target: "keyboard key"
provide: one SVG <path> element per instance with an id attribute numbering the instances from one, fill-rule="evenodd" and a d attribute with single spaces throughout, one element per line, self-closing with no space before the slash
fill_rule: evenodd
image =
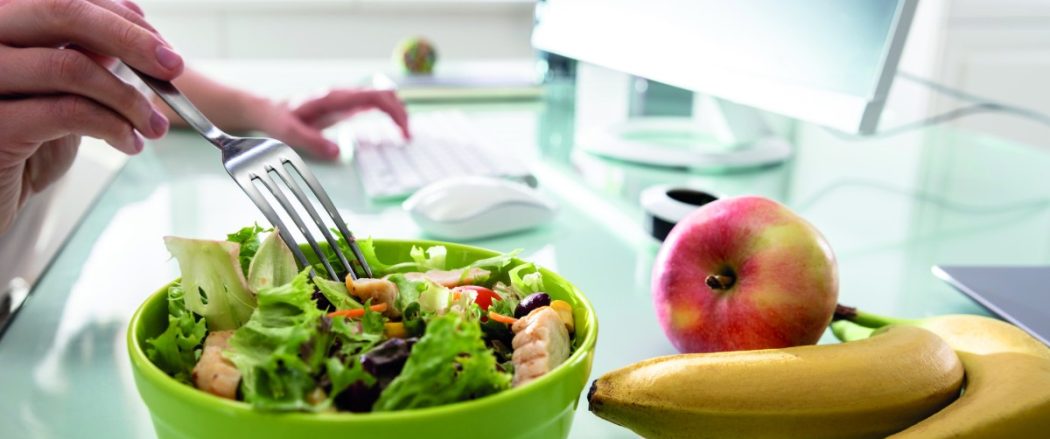
<path id="1" fill-rule="evenodd" d="M 355 120 L 342 129 L 350 131 L 350 135 L 339 137 L 355 139 L 355 165 L 365 190 L 370 197 L 394 197 L 410 195 L 414 191 L 428 184 L 449 176 L 478 175 L 505 176 L 519 176 L 529 174 L 521 162 L 495 145 L 490 148 L 482 147 L 486 135 L 477 129 L 464 114 L 457 112 L 428 112 L 413 115 L 411 121 L 413 141 L 405 142 L 396 126 L 388 120 L 380 118 Z"/>

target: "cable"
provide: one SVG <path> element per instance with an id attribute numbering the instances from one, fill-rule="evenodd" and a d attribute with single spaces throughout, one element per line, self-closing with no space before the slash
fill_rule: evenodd
<path id="1" fill-rule="evenodd" d="M 827 128 L 828 132 L 840 138 L 851 139 L 873 139 L 891 137 L 915 130 L 947 122 L 970 115 L 982 113 L 1000 113 L 1011 114 L 1050 126 L 1050 115 L 1030 109 L 988 99 L 929 80 L 900 70 L 896 75 L 902 78 L 924 86 L 936 92 L 964 101 L 972 102 L 972 105 L 958 108 L 924 119 L 873 133 L 865 135 L 857 135 Z"/>
<path id="2" fill-rule="evenodd" d="M 1033 211 L 1040 210 L 1050 207 L 1050 198 L 1040 198 L 1019 202 L 986 206 L 960 203 L 922 190 L 910 190 L 875 181 L 855 178 L 848 178 L 838 180 L 816 192 L 803 201 L 793 206 L 795 210 L 801 212 L 808 210 L 818 201 L 832 192 L 850 186 L 873 189 L 896 194 L 922 202 L 936 205 L 946 210 L 966 214 L 999 214 L 1017 211 Z"/>
<path id="3" fill-rule="evenodd" d="M 961 100 L 973 102 L 992 102 L 992 100 L 988 99 L 957 89 L 933 81 L 908 72 L 898 71 L 896 75 L 902 79 L 911 81 L 924 86 L 932 90 L 955 98 Z"/>

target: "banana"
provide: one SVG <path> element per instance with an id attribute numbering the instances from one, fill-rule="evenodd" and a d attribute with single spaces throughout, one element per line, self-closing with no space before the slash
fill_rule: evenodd
<path id="1" fill-rule="evenodd" d="M 960 315 L 939 316 L 920 320 L 902 320 L 883 317 L 856 311 L 851 319 L 862 324 L 879 327 L 890 325 L 911 325 L 924 328 L 937 334 L 956 350 L 966 372 L 965 389 L 960 398 L 939 412 L 890 438 L 896 439 L 983 438 L 1033 438 L 1050 436 L 1050 349 L 1017 327 L 995 319 L 980 316 Z M 871 334 L 873 330 L 847 321 L 838 321 L 831 324 L 834 334 L 844 341 L 859 340 Z"/>
<path id="2" fill-rule="evenodd" d="M 806 438 L 880 438 L 903 429 L 935 413 L 957 397 L 963 381 L 963 366 L 950 347 L 929 331 L 912 327 L 891 327 L 870 338 L 852 343 L 767 350 L 675 355 L 650 359 L 607 373 L 593 383 L 588 395 L 589 409 L 601 418 L 626 427 L 647 438 Z"/>
<path id="3" fill-rule="evenodd" d="M 1050 360 L 1050 348 L 1014 325 L 997 319 L 982 316 L 959 314 L 936 316 L 923 319 L 905 319 L 883 316 L 840 305 L 836 311 L 836 319 L 848 320 L 865 328 L 880 328 L 890 325 L 904 325 L 921 327 L 937 334 L 956 350 L 977 354 L 1013 352 L 1033 355 Z M 833 334 L 840 335 L 836 330 L 836 326 L 832 325 Z M 837 337 L 844 341 L 858 339 Z M 867 334 L 872 332 L 868 329 Z"/>

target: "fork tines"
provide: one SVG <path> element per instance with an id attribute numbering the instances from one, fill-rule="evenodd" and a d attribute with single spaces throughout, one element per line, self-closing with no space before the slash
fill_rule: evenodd
<path id="1" fill-rule="evenodd" d="M 323 187 L 298 155 L 286 145 L 276 142 L 270 142 L 252 149 L 260 150 L 243 161 L 255 163 L 227 163 L 227 168 L 236 181 L 278 231 L 299 262 L 305 267 L 311 265 L 276 212 L 253 182 L 257 180 L 266 188 L 305 238 L 332 280 L 341 281 L 307 226 L 296 212 L 295 208 L 272 177 L 274 175 L 289 189 L 311 218 L 345 269 L 353 279 L 358 279 L 357 274 L 315 208 L 313 203 L 287 170 L 286 164 L 297 173 L 327 213 L 360 264 L 366 277 L 373 277 L 372 272 L 352 234 Z"/>

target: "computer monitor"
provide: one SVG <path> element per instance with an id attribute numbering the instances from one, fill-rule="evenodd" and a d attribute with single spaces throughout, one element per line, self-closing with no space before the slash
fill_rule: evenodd
<path id="1" fill-rule="evenodd" d="M 548 0 L 540 4 L 532 40 L 535 48 L 711 96 L 725 120 L 723 126 L 738 140 L 730 150 L 697 151 L 692 160 L 736 160 L 744 164 L 782 160 L 789 150 L 783 139 L 773 139 L 756 116 L 755 108 L 847 132 L 868 134 L 876 130 L 918 0 L 631 0 Z M 620 146 L 627 158 L 644 161 L 683 160 L 680 153 L 652 149 L 639 153 L 629 140 Z"/>

